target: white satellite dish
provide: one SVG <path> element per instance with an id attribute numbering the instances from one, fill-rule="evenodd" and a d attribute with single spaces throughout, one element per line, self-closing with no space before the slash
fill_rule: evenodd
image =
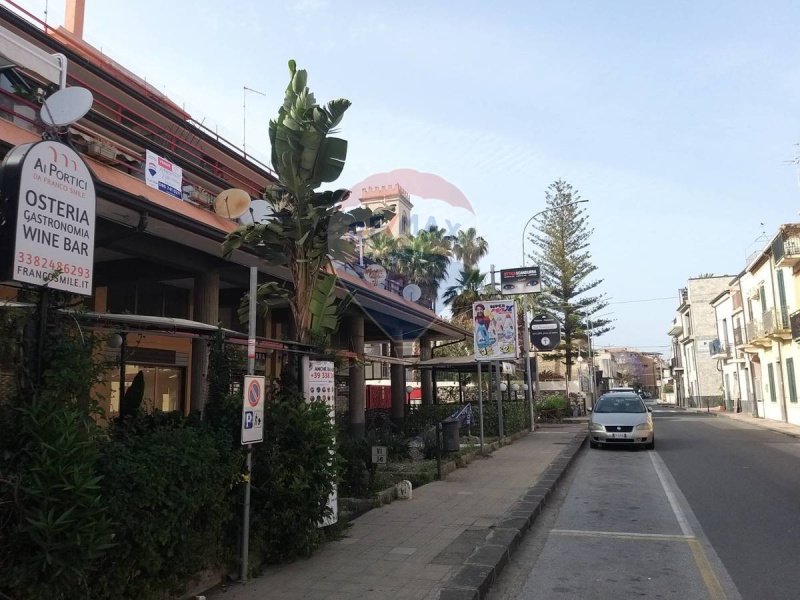
<path id="1" fill-rule="evenodd" d="M 236 219 L 242 216 L 250 208 L 251 200 L 249 194 L 245 191 L 237 188 L 233 188 L 221 192 L 216 198 L 213 204 L 215 213 L 229 219 Z"/>
<path id="2" fill-rule="evenodd" d="M 421 296 L 421 289 L 418 285 L 414 284 L 407 284 L 403 289 L 402 294 L 404 298 L 409 301 L 415 302 L 419 300 Z"/>
<path id="3" fill-rule="evenodd" d="M 249 210 L 240 216 L 238 220 L 242 224 L 264 223 L 273 213 L 273 212 L 266 200 L 253 200 L 250 204 Z"/>
<path id="4" fill-rule="evenodd" d="M 66 126 L 79 120 L 91 109 L 93 102 L 93 95 L 88 89 L 80 87 L 68 87 L 54 93 L 45 100 L 40 111 L 40 118 L 47 126 L 58 127 Z"/>

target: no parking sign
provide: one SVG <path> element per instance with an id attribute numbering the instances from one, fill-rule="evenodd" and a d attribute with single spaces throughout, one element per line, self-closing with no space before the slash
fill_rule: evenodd
<path id="1" fill-rule="evenodd" d="M 244 381 L 244 392 L 241 435 L 241 443 L 244 445 L 252 443 L 263 442 L 264 404 L 265 376 L 245 376 Z"/>

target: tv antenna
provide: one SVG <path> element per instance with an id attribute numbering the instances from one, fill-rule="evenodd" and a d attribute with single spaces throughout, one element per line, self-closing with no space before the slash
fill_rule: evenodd
<path id="1" fill-rule="evenodd" d="M 250 88 L 246 86 L 243 86 L 243 144 L 242 148 L 245 158 L 247 157 L 246 150 L 246 104 L 247 92 L 250 92 L 266 97 L 266 93 Z"/>

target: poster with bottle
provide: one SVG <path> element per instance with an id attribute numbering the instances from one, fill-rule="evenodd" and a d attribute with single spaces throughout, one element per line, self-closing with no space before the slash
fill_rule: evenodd
<path id="1" fill-rule="evenodd" d="M 333 361 L 315 360 L 309 360 L 305 388 L 306 402 L 321 402 L 327 406 L 331 423 L 335 425 L 335 369 Z M 328 506 L 331 510 L 331 515 L 320 522 L 319 526 L 323 527 L 335 524 L 338 520 L 338 506 L 337 489 L 335 485 L 328 499 Z"/>
<path id="2" fill-rule="evenodd" d="M 476 360 L 481 361 L 506 360 L 515 359 L 519 357 L 516 305 L 513 300 L 488 300 L 473 303 L 474 348 Z"/>

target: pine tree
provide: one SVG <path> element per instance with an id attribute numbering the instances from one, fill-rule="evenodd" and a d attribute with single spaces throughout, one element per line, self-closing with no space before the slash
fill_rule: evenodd
<path id="1" fill-rule="evenodd" d="M 536 249 L 532 257 L 540 267 L 543 292 L 538 298 L 540 307 L 557 318 L 562 325 L 563 341 L 561 348 L 565 357 L 567 379 L 571 377 L 573 359 L 579 351 L 573 346 L 576 340 L 585 339 L 591 326 L 592 338 L 611 331 L 610 320 L 593 317 L 609 304 L 604 295 L 590 295 L 591 291 L 601 284 L 603 280 L 590 278 L 598 268 L 593 263 L 588 247 L 593 230 L 589 226 L 585 211 L 576 204 L 581 200 L 579 193 L 567 182 L 559 179 L 550 185 L 545 193 L 546 209 L 537 220 L 535 230 L 529 237 Z"/>

